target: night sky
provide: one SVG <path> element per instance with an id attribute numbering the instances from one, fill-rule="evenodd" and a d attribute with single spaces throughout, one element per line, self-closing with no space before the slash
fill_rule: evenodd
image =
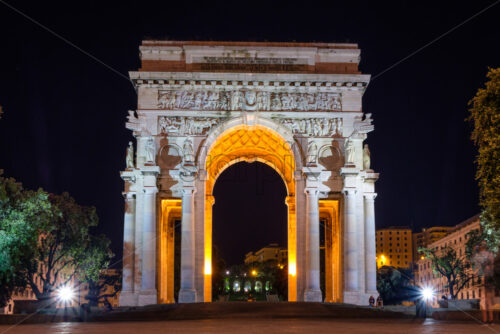
<path id="1" fill-rule="evenodd" d="M 131 83 L 122 76 L 139 67 L 138 47 L 144 38 L 162 38 L 184 40 L 338 42 L 357 42 L 362 52 L 360 68 L 363 73 L 376 75 L 495 2 L 491 1 L 447 2 L 437 1 L 329 1 L 327 6 L 311 2 L 205 1 L 198 5 L 189 1 L 24 1 L 6 1 L 109 66 L 111 70 L 4 5 L 0 1 L 0 101 L 5 113 L 0 121 L 0 168 L 29 188 L 41 187 L 50 192 L 68 191 L 81 204 L 96 206 L 100 219 L 99 231 L 111 237 L 113 251 L 119 256 L 122 248 L 123 216 L 122 182 L 118 173 L 125 168 L 124 153 L 131 134 L 124 126 L 127 110 L 136 108 L 137 97 Z M 498 67 L 500 62 L 499 30 L 500 4 L 497 4 L 372 81 L 363 97 L 364 111 L 373 115 L 375 127 L 368 140 L 372 154 L 372 167 L 382 174 L 377 182 L 376 219 L 378 228 L 393 225 L 409 225 L 416 229 L 434 225 L 454 225 L 477 213 L 478 192 L 474 178 L 474 159 L 476 151 L 469 138 L 471 129 L 467 121 L 467 103 L 483 83 L 488 66 Z M 264 182 L 266 187 L 259 187 L 259 167 L 242 164 L 231 172 L 247 176 L 216 185 L 216 196 L 214 240 L 218 243 L 227 242 L 223 254 L 233 247 L 237 258 L 269 242 L 284 240 L 283 206 L 268 212 L 269 221 L 261 219 L 262 213 L 253 211 L 251 205 L 266 208 L 275 201 L 280 203 L 284 186 L 279 182 Z M 230 193 L 217 194 L 223 188 L 231 188 Z M 248 192 L 242 191 L 246 186 L 255 190 Z M 251 220 L 256 224 L 251 226 L 245 223 Z M 249 214 L 238 218 L 242 211 Z"/>

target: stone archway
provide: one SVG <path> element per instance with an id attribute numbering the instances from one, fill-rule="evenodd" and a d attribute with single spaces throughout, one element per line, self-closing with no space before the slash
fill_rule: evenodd
<path id="1" fill-rule="evenodd" d="M 205 182 L 205 220 L 204 224 L 205 238 L 204 273 L 205 281 L 204 302 L 212 301 L 211 291 L 212 235 L 212 207 L 214 203 L 213 188 L 218 176 L 231 165 L 241 161 L 252 162 L 258 161 L 266 164 L 273 168 L 282 178 L 286 186 L 287 192 L 286 203 L 288 207 L 288 220 L 287 225 L 288 235 L 287 239 L 288 249 L 288 266 L 289 270 L 288 281 L 288 289 L 289 301 L 296 301 L 297 280 L 296 269 L 296 232 L 295 209 L 295 184 L 293 176 L 295 168 L 295 157 L 290 143 L 286 142 L 276 131 L 261 125 L 250 125 L 242 124 L 228 129 L 219 135 L 208 148 L 206 156 L 199 159 L 205 162 L 207 176 Z"/>
<path id="2" fill-rule="evenodd" d="M 134 160 L 134 146 L 129 147 L 125 170 L 121 172 L 125 197 L 124 232 L 123 288 L 120 296 L 120 305 L 142 305 L 174 302 L 173 250 L 178 242 L 172 236 L 172 223 L 181 221 L 180 302 L 211 301 L 211 214 L 213 185 L 218 175 L 229 166 L 240 161 L 258 161 L 268 164 L 281 175 L 287 186 L 289 267 L 289 299 L 299 301 L 321 301 L 319 247 L 320 219 L 324 220 L 329 232 L 326 246 L 329 265 L 326 269 L 326 301 L 366 304 L 370 295 L 376 295 L 375 231 L 374 200 L 376 196 L 374 184 L 379 175 L 370 169 L 369 150 L 363 149 L 363 142 L 374 128 L 370 114 L 362 112 L 362 96 L 369 82 L 369 75 L 361 74 L 358 69 L 360 51 L 356 44 L 314 43 L 254 43 L 167 41 L 144 41 L 141 47 L 141 69 L 129 73 L 138 95 L 137 111 L 129 111 L 126 127 L 132 131 L 137 141 L 137 153 Z"/>

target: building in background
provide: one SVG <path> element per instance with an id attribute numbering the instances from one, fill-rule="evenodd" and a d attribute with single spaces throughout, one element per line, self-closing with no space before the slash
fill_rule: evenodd
<path id="1" fill-rule="evenodd" d="M 384 266 L 391 266 L 401 268 L 411 268 L 413 260 L 413 253 L 412 230 L 406 226 L 395 226 L 376 230 L 376 250 L 377 268 Z"/>
<path id="2" fill-rule="evenodd" d="M 466 259 L 466 244 L 469 238 L 468 233 L 474 230 L 480 229 L 479 215 L 477 215 L 452 228 L 448 235 L 434 242 L 427 245 L 427 248 L 438 250 L 443 249 L 449 246 L 456 250 L 457 257 Z M 435 292 L 435 296 L 432 302 L 432 306 L 438 306 L 438 301 L 443 295 L 449 297 L 449 289 L 446 288 L 447 282 L 445 277 L 433 273 L 431 260 L 426 258 L 420 258 L 415 262 L 418 269 L 415 273 L 415 283 L 422 287 L 431 287 Z M 480 300 L 484 298 L 484 286 L 482 278 L 477 276 L 477 272 L 470 268 L 469 274 L 476 276 L 466 284 L 464 288 L 458 293 L 457 299 L 478 299 Z M 500 298 L 499 291 L 496 291 L 495 303 L 500 304 Z"/>
<path id="3" fill-rule="evenodd" d="M 438 226 L 427 228 L 423 228 L 421 232 L 417 233 L 413 233 L 413 257 L 416 262 L 422 255 L 418 250 L 419 248 L 426 247 L 430 244 L 435 242 L 443 238 L 453 231 L 456 227 Z"/>
<path id="4" fill-rule="evenodd" d="M 272 260 L 276 261 L 278 265 L 286 265 L 287 261 L 287 249 L 279 246 L 277 243 L 272 243 L 266 246 L 255 252 L 248 252 L 245 256 L 244 264 L 249 264 L 257 262 L 263 263 Z"/>

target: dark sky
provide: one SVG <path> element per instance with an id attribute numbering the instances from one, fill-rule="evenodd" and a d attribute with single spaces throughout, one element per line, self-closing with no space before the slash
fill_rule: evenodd
<path id="1" fill-rule="evenodd" d="M 124 125 L 127 110 L 136 108 L 136 95 L 130 82 L 4 5 L 0 2 L 0 103 L 6 111 L 0 123 L 0 168 L 29 188 L 41 187 L 51 192 L 69 191 L 81 204 L 96 205 L 101 223 L 99 229 L 112 239 L 114 252 L 121 254 L 123 203 L 119 173 L 124 167 L 124 152 L 131 135 Z M 209 40 L 357 42 L 362 50 L 361 71 L 376 75 L 494 2 L 490 1 L 449 2 L 439 1 L 329 1 L 326 6 L 312 2 L 205 1 L 200 4 L 188 1 L 18 1 L 7 2 L 124 75 L 139 67 L 138 46 L 143 38 L 156 38 Z M 373 115 L 376 130 L 369 137 L 374 169 L 382 174 L 377 185 L 376 215 L 378 227 L 393 225 L 412 225 L 417 229 L 438 224 L 454 225 L 478 212 L 473 160 L 476 152 L 469 139 L 470 127 L 464 120 L 467 116 L 467 103 L 483 83 L 488 66 L 499 66 L 500 58 L 499 33 L 500 3 L 478 16 L 371 82 L 364 97 L 364 111 Z M 264 238 L 240 238 L 241 247 L 252 250 L 266 242 Z M 243 229 L 226 227 L 225 239 L 244 234 Z M 247 201 L 256 193 L 235 192 L 228 195 Z M 273 211 L 272 216 L 278 222 L 280 214 Z M 275 238 L 279 238 L 281 233 L 278 225 Z"/>
<path id="2" fill-rule="evenodd" d="M 287 247 L 287 207 L 285 203 L 285 198 L 287 194 L 285 185 L 280 175 L 272 168 L 263 163 L 252 163 L 240 162 L 228 168 L 220 175 L 215 184 L 214 191 L 215 202 L 213 210 L 213 242 L 217 247 L 222 257 L 231 265 L 243 263 L 244 255 L 250 251 L 255 251 L 271 243 L 277 243 L 281 246 Z"/>

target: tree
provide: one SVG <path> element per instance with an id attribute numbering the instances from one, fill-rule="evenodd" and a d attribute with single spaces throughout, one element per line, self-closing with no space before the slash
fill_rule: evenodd
<path id="1" fill-rule="evenodd" d="M 466 256 L 458 257 L 454 248 L 447 246 L 439 250 L 424 248 L 419 248 L 419 252 L 424 253 L 427 258 L 431 260 L 432 269 L 434 274 L 440 275 L 446 278 L 447 283 L 445 287 L 448 289 L 452 299 L 456 299 L 459 293 L 466 285 L 469 281 L 473 280 L 475 276 L 470 271 L 471 266 L 469 261 Z"/>
<path id="2" fill-rule="evenodd" d="M 0 170 L 0 307 L 4 306 L 9 300 L 12 293 L 15 288 L 25 288 L 27 284 L 26 276 L 21 274 L 25 267 L 25 265 L 34 255 L 38 239 L 40 228 L 47 220 L 51 219 L 51 205 L 48 194 L 42 190 L 35 191 L 25 190 L 20 183 L 16 182 L 13 178 L 6 178 L 2 176 L 4 171 Z"/>
<path id="3" fill-rule="evenodd" d="M 88 252 L 91 247 L 92 238 L 89 232 L 90 227 L 96 226 L 98 222 L 95 208 L 80 206 L 67 192 L 60 195 L 48 195 L 51 205 L 49 219 L 41 224 L 33 257 L 24 263 L 24 268 L 21 272 L 38 300 L 46 300 L 52 298 L 57 286 L 55 285 L 67 285 L 82 269 L 82 265 L 89 259 Z M 35 277 L 40 279 L 42 283 L 40 289 Z"/>
<path id="4" fill-rule="evenodd" d="M 97 237 L 91 236 L 88 246 L 84 251 L 84 256 L 80 260 L 80 281 L 88 283 L 88 292 L 85 297 L 91 306 L 97 306 L 99 302 L 115 296 L 121 289 L 121 272 L 104 270 L 108 267 L 110 262 L 114 255 L 109 249 L 110 241 L 102 235 Z M 112 288 L 110 292 L 109 286 Z"/>
<path id="5" fill-rule="evenodd" d="M 414 289 L 411 285 L 411 271 L 406 269 L 391 267 L 393 266 L 383 266 L 377 270 L 377 289 L 385 304 L 397 304 L 405 300 L 412 300 L 415 296 Z"/>
<path id="6" fill-rule="evenodd" d="M 212 299 L 215 300 L 217 299 L 219 295 L 223 295 L 224 293 L 225 282 L 226 274 L 225 275 L 227 265 L 223 258 L 220 256 L 220 252 L 217 246 L 213 243 L 212 250 Z"/>
<path id="7" fill-rule="evenodd" d="M 468 119 L 473 122 L 474 127 L 471 138 L 478 147 L 478 154 L 476 158 L 477 169 L 476 180 L 478 180 L 480 195 L 480 206 L 482 207 L 481 220 L 484 229 L 491 237 L 496 239 L 496 245 L 498 245 L 500 240 L 499 236 L 500 224 L 500 68 L 494 69 L 490 68 L 487 74 L 488 81 L 486 83 L 485 88 L 480 88 L 473 99 L 469 103 L 471 107 L 470 110 L 471 115 Z"/>

